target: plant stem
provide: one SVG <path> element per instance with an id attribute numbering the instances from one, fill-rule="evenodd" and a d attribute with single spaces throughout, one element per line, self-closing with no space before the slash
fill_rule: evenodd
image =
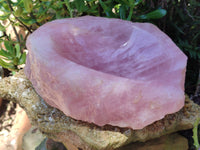
<path id="1" fill-rule="evenodd" d="M 20 43 L 20 39 L 16 29 L 14 25 L 13 26 L 13 22 L 9 19 L 9 21 L 10 21 L 15 34 L 18 42 Z"/>
<path id="2" fill-rule="evenodd" d="M 34 19 L 36 20 L 36 18 L 33 14 L 34 13 L 30 12 L 30 16 Z M 40 26 L 40 24 L 36 21 L 36 23 L 35 21 L 36 25 Z"/>
<path id="3" fill-rule="evenodd" d="M 198 126 L 200 119 L 200 118 L 197 118 L 194 124 L 193 131 L 193 137 L 192 135 L 194 142 L 193 144 L 197 149 L 200 148 L 199 142 L 198 139 Z"/>
<path id="4" fill-rule="evenodd" d="M 7 40 L 9 40 L 9 38 L 6 32 L 4 30 L 3 34 L 5 35 L 2 36 L 6 37 Z"/>
<path id="5" fill-rule="evenodd" d="M 65 2 L 70 14 L 70 18 L 73 18 L 72 10 L 69 3 L 69 0 L 65 0 Z"/>
<path id="6" fill-rule="evenodd" d="M 127 20 L 129 20 L 130 21 L 132 17 L 133 12 L 133 8 L 135 8 L 131 5 L 129 13 Z"/>
<path id="7" fill-rule="evenodd" d="M 63 3 L 62 5 L 65 11 L 69 10 L 68 9 L 67 6 Z M 61 0 L 61 2 L 64 2 L 64 0 Z"/>
<path id="8" fill-rule="evenodd" d="M 127 20 L 129 20 L 130 21 L 132 17 L 133 13 L 133 10 L 135 6 L 135 0 L 130 0 L 128 1 L 130 8 L 129 14 Z"/>
<path id="9" fill-rule="evenodd" d="M 14 11 L 11 5 L 10 0 L 6 0 L 11 11 L 13 15 L 16 19 L 18 21 L 31 33 L 33 32 L 28 28 L 30 27 L 27 26 L 16 16 L 15 15 L 13 12 Z"/>

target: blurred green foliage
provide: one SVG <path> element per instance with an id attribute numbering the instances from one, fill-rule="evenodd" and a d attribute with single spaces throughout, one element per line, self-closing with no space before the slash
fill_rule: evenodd
<path id="1" fill-rule="evenodd" d="M 155 24 L 162 30 L 169 35 L 172 39 L 188 57 L 188 61 L 186 81 L 185 83 L 186 91 L 189 95 L 194 94 L 196 87 L 199 73 L 200 47 L 200 2 L 197 0 L 128 0 L 0 0 L 0 44 L 1 48 L 0 59 L 0 65 L 11 70 L 18 70 L 20 65 L 25 62 L 24 51 L 26 48 L 25 43 L 27 36 L 43 24 L 49 21 L 62 18 L 74 17 L 87 15 L 98 16 L 113 18 L 120 18 L 124 20 L 129 20 L 135 22 L 150 22 Z M 9 35 L 8 29 L 10 25 L 15 35 L 15 38 Z M 3 45 L 6 40 L 13 49 L 9 49 Z M 20 48 L 20 52 L 16 53 L 16 44 L 18 44 Z M 24 34 L 20 33 L 18 29 L 23 30 Z M 12 53 L 11 57 L 7 56 Z"/>
<path id="2" fill-rule="evenodd" d="M 6 68 L 8 68 L 13 71 L 17 71 L 19 69 L 18 66 L 24 64 L 25 62 L 26 57 L 26 53 L 24 52 L 22 55 L 19 43 L 16 43 L 10 40 L 11 41 L 5 41 L 7 40 L 3 41 L 4 43 L 4 45 L 6 49 L 5 51 L 3 48 L 0 50 L 0 54 L 2 57 L 0 60 L 0 65 Z"/>
<path id="3" fill-rule="evenodd" d="M 187 70 L 186 75 L 185 90 L 187 94 L 192 95 L 194 94 L 197 86 L 200 82 L 199 80 L 200 62 L 200 1 L 198 0 L 179 0 L 177 1 L 170 1 L 166 4 L 165 8 L 167 8 L 168 14 L 162 21 L 163 21 L 160 26 L 172 39 L 188 57 Z"/>

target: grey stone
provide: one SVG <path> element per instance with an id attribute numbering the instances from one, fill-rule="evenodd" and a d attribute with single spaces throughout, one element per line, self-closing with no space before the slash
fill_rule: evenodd
<path id="1" fill-rule="evenodd" d="M 35 149 L 46 137 L 35 127 L 31 127 L 31 129 L 29 129 L 29 131 L 24 135 L 23 140 L 22 146 L 23 150 L 35 150 Z"/>

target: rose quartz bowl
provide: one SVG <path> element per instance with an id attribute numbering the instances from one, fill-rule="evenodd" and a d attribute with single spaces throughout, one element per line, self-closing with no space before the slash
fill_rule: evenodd
<path id="1" fill-rule="evenodd" d="M 129 127 L 133 129 L 141 129 L 155 121 L 162 119 L 166 114 L 170 114 L 178 111 L 184 106 L 184 89 L 185 71 L 187 58 L 176 45 L 172 42 L 170 38 L 155 26 L 149 23 L 133 23 L 117 19 L 110 19 L 98 17 L 85 16 L 77 18 L 56 20 L 45 24 L 39 28 L 28 37 L 27 46 L 29 52 L 25 69 L 25 75 L 29 78 L 38 94 L 50 105 L 57 108 L 65 113 L 66 115 L 78 120 L 86 121 L 101 126 L 108 124 L 121 127 Z"/>

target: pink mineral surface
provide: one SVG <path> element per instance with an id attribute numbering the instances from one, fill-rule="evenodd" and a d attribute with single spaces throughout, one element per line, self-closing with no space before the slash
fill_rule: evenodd
<path id="1" fill-rule="evenodd" d="M 108 124 L 121 127 L 128 127 L 134 129 L 141 129 L 150 124 L 163 118 L 166 114 L 170 114 L 176 112 L 182 108 L 184 104 L 184 89 L 185 71 L 187 58 L 168 36 L 161 31 L 155 26 L 149 23 L 134 23 L 117 19 L 111 19 L 99 17 L 86 16 L 77 18 L 56 20 L 45 24 L 39 28 L 28 37 L 27 43 L 27 47 L 29 51 L 25 68 L 25 75 L 29 78 L 38 94 L 50 105 L 57 108 L 62 111 L 67 115 L 75 119 L 84 121 L 101 126 Z"/>

